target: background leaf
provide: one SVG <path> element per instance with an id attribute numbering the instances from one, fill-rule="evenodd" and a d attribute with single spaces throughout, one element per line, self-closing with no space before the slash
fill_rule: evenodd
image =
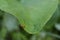
<path id="1" fill-rule="evenodd" d="M 25 36 L 19 32 L 15 33 L 15 31 L 12 36 L 13 36 L 13 40 L 27 40 L 26 36 Z"/>
<path id="2" fill-rule="evenodd" d="M 19 30 L 18 26 L 19 26 L 18 20 L 13 16 L 10 14 L 6 13 L 4 16 L 3 21 L 3 26 L 7 28 L 8 31 Z"/>

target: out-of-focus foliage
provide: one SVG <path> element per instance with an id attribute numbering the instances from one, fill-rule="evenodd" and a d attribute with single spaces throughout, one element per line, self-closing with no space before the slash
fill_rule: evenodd
<path id="1" fill-rule="evenodd" d="M 8 31 L 18 30 L 18 25 L 19 27 L 18 21 L 15 17 L 10 14 L 5 14 L 4 17 L 3 22 L 3 26 L 5 26 L 6 27 Z"/>
<path id="2" fill-rule="evenodd" d="M 21 0 L 19 0 L 17 1 L 17 0 L 0 0 L 0 4 L 1 6 L 0 6 L 0 40 L 60 40 L 60 0 L 59 0 L 59 4 L 57 5 L 57 8 L 55 8 L 56 10 L 54 10 L 54 5 L 51 3 L 51 0 L 40 0 L 38 1 L 38 0 L 35 0 L 36 2 L 34 2 L 34 0 L 27 0 L 25 1 L 25 0 L 23 0 L 21 1 Z M 30 26 L 30 24 L 29 24 L 31 22 L 32 23 L 32 25 L 35 24 L 37 22 L 37 25 L 39 21 L 42 21 L 40 23 L 42 23 L 43 28 L 41 26 L 39 27 L 35 25 L 36 27 L 35 27 L 36 29 L 34 29 L 34 26 Z M 39 8 L 41 6 L 39 5 L 39 7 L 38 7 L 38 4 L 36 4 L 36 2 L 38 3 L 40 3 L 39 1 L 44 1 L 45 3 L 43 3 L 43 5 L 42 5 L 44 8 Z M 48 8 L 49 9 L 49 7 L 52 7 L 53 6 L 53 10 L 52 9 L 49 11 L 47 9 L 45 9 L 45 12 L 48 11 L 48 13 L 46 14 L 46 13 L 44 13 L 44 8 Z M 30 16 L 30 17 L 32 16 L 34 16 L 32 17 L 33 19 L 32 19 L 34 22 L 33 22 L 29 19 L 29 17 L 26 16 Z M 46 2 L 45 1 L 47 1 L 47 3 L 50 3 L 51 5 L 48 5 L 46 6 L 44 4 L 46 4 Z M 37 21 L 35 20 L 36 19 L 36 15 L 37 15 L 37 19 L 39 19 L 41 17 L 41 20 L 38 21 L 38 20 Z M 42 30 L 39 33 L 35 34 L 35 32 L 38 32 L 38 30 Z M 56 5 L 56 2 L 57 0 L 52 0 L 55 4 Z M 22 5 L 20 6 L 20 2 L 22 2 L 24 5 Z M 50 18 L 50 15 L 48 15 L 48 13 L 52 13 L 51 15 L 51 18 Z M 42 13 L 41 13 L 42 15 L 39 15 L 40 11 L 42 11 Z M 45 24 L 45 27 L 43 23 L 46 23 L 44 21 L 47 21 L 47 23 Z M 45 18 L 50 20 L 45 20 Z M 53 12 L 53 10 L 56 12 L 52 13 Z M 39 9 L 43 9 L 43 11 Z M 23 23 L 24 20 L 25 24 Z M 32 9 L 29 8 L 32 7 Z M 19 12 L 22 12 L 19 14 Z M 27 15 L 25 15 L 25 12 Z M 31 16 L 30 16 L 30 13 L 31 13 Z M 34 15 L 32 15 L 32 12 Z M 26 31 L 29 31 L 29 32 L 26 32 Z M 16 4 L 18 4 L 17 6 Z M 37 8 L 36 10 L 35 8 Z M 13 13 L 13 15 L 11 13 Z M 46 16 L 47 14 L 48 16 Z M 26 27 L 26 25 L 28 26 Z M 49 6 L 49 7 L 46 7 Z M 49 18 L 46 18 L 49 17 Z M 48 1 L 50 1 L 48 2 Z M 42 4 L 42 2 L 41 3 Z M 7 6 L 9 6 L 7 7 Z M 17 9 L 15 10 L 15 9 Z M 21 10 L 23 10 L 21 11 Z M 36 14 L 36 13 L 38 13 Z M 20 14 L 22 14 L 20 15 Z M 52 14 L 54 14 L 52 15 Z M 19 18 L 21 18 L 19 19 Z M 24 19 L 22 20 L 22 19 Z M 29 21 L 31 21 L 29 22 Z M 28 23 L 26 24 L 26 23 Z M 25 29 L 27 29 L 25 30 Z M 36 29 L 38 29 L 36 30 Z M 30 33 L 32 33 L 30 34 Z M 18 2 L 19 2 L 19 3 Z M 34 4 L 35 3 L 35 4 Z M 34 5 L 33 4 L 34 4 Z M 35 4 L 36 4 L 36 5 Z M 36 5 L 37 5 L 37 6 Z M 51 5 L 52 5 L 52 6 Z M 24 7 L 24 8 L 23 7 Z M 34 10 L 33 9 L 34 9 Z M 23 11 L 24 11 L 24 12 Z M 10 13 L 10 14 L 9 13 Z M 43 15 L 43 16 L 42 15 Z M 45 16 L 44 15 L 45 15 Z M 27 18 L 26 18 L 27 17 Z M 18 18 L 18 19 L 17 19 Z M 19 19 L 19 20 L 18 19 Z M 21 20 L 20 20 L 21 19 Z M 20 21 L 19 20 L 20 20 Z M 35 21 L 36 21 L 36 22 Z M 22 24 L 23 24 L 23 25 Z M 42 29 L 41 29 L 42 28 Z"/>
<path id="3" fill-rule="evenodd" d="M 16 40 L 27 40 L 27 39 L 24 35 L 19 32 L 16 32 L 12 33 L 12 35 L 13 38 L 11 39 Z"/>

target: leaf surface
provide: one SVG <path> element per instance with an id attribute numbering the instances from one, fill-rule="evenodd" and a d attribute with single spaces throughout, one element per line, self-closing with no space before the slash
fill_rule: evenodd
<path id="1" fill-rule="evenodd" d="M 25 27 L 23 27 L 24 29 L 25 30 L 29 33 L 34 34 L 40 32 L 41 30 L 47 22 L 52 16 L 56 9 L 58 4 L 58 0 L 0 0 L 0 9 L 5 11 L 17 17 L 21 25 Z"/>

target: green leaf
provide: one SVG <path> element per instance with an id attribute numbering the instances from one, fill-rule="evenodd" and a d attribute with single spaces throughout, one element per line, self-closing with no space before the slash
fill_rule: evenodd
<path id="1" fill-rule="evenodd" d="M 21 25 L 25 26 L 23 27 L 24 29 L 25 30 L 29 33 L 34 34 L 40 32 L 41 30 L 47 22 L 52 16 L 56 9 L 58 4 L 58 0 L 19 0 L 21 1 L 15 0 L 0 0 L 0 9 L 5 11 L 17 17 Z"/>
<path id="2" fill-rule="evenodd" d="M 60 0 L 59 0 L 59 4 L 60 4 Z"/>
<path id="3" fill-rule="evenodd" d="M 50 19 L 46 24 L 44 28 L 46 31 L 47 29 L 47 31 L 52 29 L 54 25 L 57 21 L 60 15 L 58 7 L 57 9 L 53 15 Z"/>

